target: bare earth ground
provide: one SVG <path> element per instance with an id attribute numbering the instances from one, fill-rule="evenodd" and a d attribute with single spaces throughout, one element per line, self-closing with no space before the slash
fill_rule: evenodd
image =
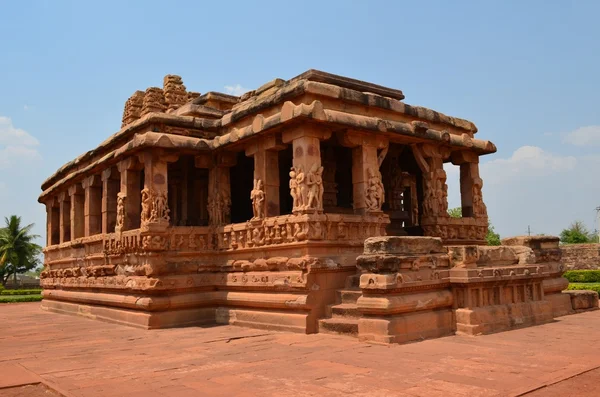
<path id="1" fill-rule="evenodd" d="M 515 396 L 534 391 L 527 396 L 599 396 L 600 389 L 600 310 L 560 318 L 554 323 L 491 335 L 475 337 L 454 336 L 404 345 L 371 345 L 346 336 L 293 334 L 226 326 L 146 331 L 72 316 L 49 313 L 39 310 L 39 303 L 0 305 L 0 396 L 54 397 L 59 396 L 246 396 L 342 396 L 346 395 L 381 396 Z"/>

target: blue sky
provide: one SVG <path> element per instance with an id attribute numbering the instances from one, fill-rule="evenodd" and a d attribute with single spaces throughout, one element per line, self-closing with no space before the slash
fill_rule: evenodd
<path id="1" fill-rule="evenodd" d="M 479 128 L 478 138 L 493 140 L 499 153 L 481 158 L 484 194 L 491 220 L 503 237 L 525 233 L 529 224 L 534 233 L 557 234 L 576 219 L 595 229 L 595 207 L 600 205 L 600 185 L 595 173 L 600 165 L 600 76 L 600 26 L 597 22 L 600 1 L 319 1 L 285 2 L 113 1 L 93 2 L 71 1 L 30 1 L 0 2 L 0 215 L 21 214 L 26 222 L 36 222 L 36 232 L 45 235 L 45 209 L 36 202 L 41 182 L 61 165 L 93 147 L 119 129 L 124 102 L 135 90 L 160 85 L 165 74 L 180 74 L 189 90 L 231 92 L 254 88 L 277 77 L 288 79 L 311 67 L 404 90 L 408 104 L 420 105 L 473 121 Z M 450 206 L 459 205 L 458 172 L 448 169 Z"/>

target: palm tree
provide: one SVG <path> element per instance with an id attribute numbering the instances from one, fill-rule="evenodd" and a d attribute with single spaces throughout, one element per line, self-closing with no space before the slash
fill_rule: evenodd
<path id="1" fill-rule="evenodd" d="M 17 283 L 17 274 L 34 268 L 39 265 L 39 258 L 42 248 L 33 242 L 39 235 L 30 234 L 33 224 L 21 227 L 21 218 L 13 214 L 10 218 L 5 217 L 5 227 L 0 230 L 0 278 L 3 286 L 11 273 L 14 275 L 15 287 Z"/>

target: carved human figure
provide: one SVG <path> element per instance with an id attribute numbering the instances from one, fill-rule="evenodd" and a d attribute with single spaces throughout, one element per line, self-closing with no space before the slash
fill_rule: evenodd
<path id="1" fill-rule="evenodd" d="M 126 197 L 124 193 L 118 193 L 117 198 L 117 209 L 116 226 L 116 230 L 121 230 L 124 225 L 125 217 L 125 201 Z"/>
<path id="2" fill-rule="evenodd" d="M 381 175 L 379 171 L 370 168 L 367 170 L 368 178 L 365 199 L 367 206 L 368 211 L 381 211 L 382 206 L 384 202 L 384 187 L 381 179 Z"/>
<path id="3" fill-rule="evenodd" d="M 295 210 L 300 207 L 299 206 L 299 189 L 298 182 L 296 178 L 296 172 L 294 167 L 292 167 L 289 174 L 290 178 L 289 184 L 290 192 L 291 197 L 292 195 L 293 203 L 293 210 Z"/>
<path id="4" fill-rule="evenodd" d="M 308 203 L 308 197 L 309 191 L 308 186 L 306 182 L 306 177 L 302 167 L 298 167 L 296 171 L 296 177 L 297 185 L 299 190 L 298 201 L 298 209 L 302 209 L 306 208 L 306 204 Z"/>
<path id="5" fill-rule="evenodd" d="M 263 182 L 259 179 L 254 179 L 254 187 L 251 193 L 251 197 L 253 209 L 254 214 L 253 219 L 260 219 L 264 218 L 264 209 L 265 195 L 263 187 Z"/>
<path id="6" fill-rule="evenodd" d="M 308 190 L 308 201 L 306 202 L 305 209 L 322 209 L 322 196 L 323 192 L 322 179 L 323 167 L 319 166 L 315 163 L 311 168 L 308 174 L 306 179 L 306 183 Z"/>
<path id="7" fill-rule="evenodd" d="M 145 224 L 150 221 L 151 217 L 152 205 L 152 198 L 150 192 L 148 188 L 144 188 L 141 193 L 141 203 L 142 207 L 141 216 L 141 222 Z"/>

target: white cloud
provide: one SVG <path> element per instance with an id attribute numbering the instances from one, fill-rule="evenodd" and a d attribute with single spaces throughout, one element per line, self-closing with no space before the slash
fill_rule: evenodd
<path id="1" fill-rule="evenodd" d="M 532 233 L 557 234 L 575 220 L 581 220 L 591 229 L 595 228 L 595 209 L 600 203 L 600 184 L 591 183 L 589 170 L 600 168 L 600 156 L 567 156 L 548 152 L 539 147 L 531 146 L 522 146 L 513 152 L 510 157 L 491 160 L 486 162 L 486 157 L 481 157 L 480 174 L 484 182 L 483 196 L 492 223 L 503 237 L 526 234 L 529 225 Z M 460 188 L 458 166 L 445 165 L 448 177 L 449 208 L 460 206 Z"/>
<path id="2" fill-rule="evenodd" d="M 243 87 L 239 84 L 234 84 L 236 85 L 227 85 L 224 87 L 227 94 L 238 96 L 240 96 L 249 91 L 248 89 Z"/>
<path id="3" fill-rule="evenodd" d="M 0 168 L 7 168 L 19 161 L 36 159 L 41 158 L 37 149 L 39 141 L 24 130 L 14 127 L 10 118 L 2 116 L 0 116 Z"/>
<path id="4" fill-rule="evenodd" d="M 578 146 L 595 145 L 600 145 L 600 125 L 593 125 L 579 128 L 566 134 L 563 142 Z"/>
<path id="5" fill-rule="evenodd" d="M 20 145 L 31 146 L 38 145 L 39 141 L 28 133 L 22 129 L 16 128 L 14 127 L 10 118 L 2 116 L 0 116 L 0 145 Z"/>
<path id="6" fill-rule="evenodd" d="M 29 106 L 28 105 L 24 105 L 24 109 L 25 111 L 29 110 Z"/>

